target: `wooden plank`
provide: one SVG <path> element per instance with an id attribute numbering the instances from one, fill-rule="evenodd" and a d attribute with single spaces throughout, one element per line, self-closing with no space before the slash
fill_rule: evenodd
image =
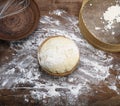
<path id="1" fill-rule="evenodd" d="M 67 11 L 71 14 L 78 16 L 79 16 L 79 14 L 80 8 L 82 4 L 82 0 L 35 0 L 38 5 L 39 9 L 40 9 L 41 15 L 43 15 L 47 14 L 50 10 L 59 9 L 63 9 Z"/>

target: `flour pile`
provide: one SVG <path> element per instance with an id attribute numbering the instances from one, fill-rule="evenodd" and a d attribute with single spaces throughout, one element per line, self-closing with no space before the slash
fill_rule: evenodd
<path id="1" fill-rule="evenodd" d="M 105 30 L 109 30 L 113 28 L 114 28 L 114 23 L 120 23 L 120 5 L 118 4 L 114 5 L 109 7 L 108 8 L 103 14 L 103 18 L 106 22 L 107 20 L 107 25 L 105 26 Z M 114 33 L 115 32 L 111 33 L 114 34 Z"/>

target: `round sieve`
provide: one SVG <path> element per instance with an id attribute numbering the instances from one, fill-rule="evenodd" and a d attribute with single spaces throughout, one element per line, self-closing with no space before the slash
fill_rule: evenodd
<path id="1" fill-rule="evenodd" d="M 79 16 L 79 24 L 81 32 L 83 35 L 87 40 L 90 43 L 94 46 L 105 51 L 114 52 L 120 52 L 120 0 L 87 0 L 83 0 L 83 1 Z"/>

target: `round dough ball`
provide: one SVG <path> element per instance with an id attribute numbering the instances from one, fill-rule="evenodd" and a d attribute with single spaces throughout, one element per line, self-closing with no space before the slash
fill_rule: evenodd
<path id="1" fill-rule="evenodd" d="M 41 68 L 48 73 L 53 75 L 60 76 L 64 76 L 69 74 L 74 71 L 77 66 L 79 62 L 79 50 L 77 46 L 74 42 L 74 41 L 71 40 L 65 37 L 61 36 L 53 36 L 55 37 L 51 37 L 45 40 L 40 46 L 38 52 L 38 58 Z"/>

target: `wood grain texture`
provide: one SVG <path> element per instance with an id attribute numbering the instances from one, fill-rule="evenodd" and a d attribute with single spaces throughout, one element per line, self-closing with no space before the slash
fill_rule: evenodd
<path id="1" fill-rule="evenodd" d="M 45 15 L 48 11 L 55 9 L 63 9 L 67 11 L 71 14 L 78 16 L 79 14 L 80 9 L 82 2 L 82 0 L 35 0 L 39 7 L 41 14 L 41 15 Z"/>

